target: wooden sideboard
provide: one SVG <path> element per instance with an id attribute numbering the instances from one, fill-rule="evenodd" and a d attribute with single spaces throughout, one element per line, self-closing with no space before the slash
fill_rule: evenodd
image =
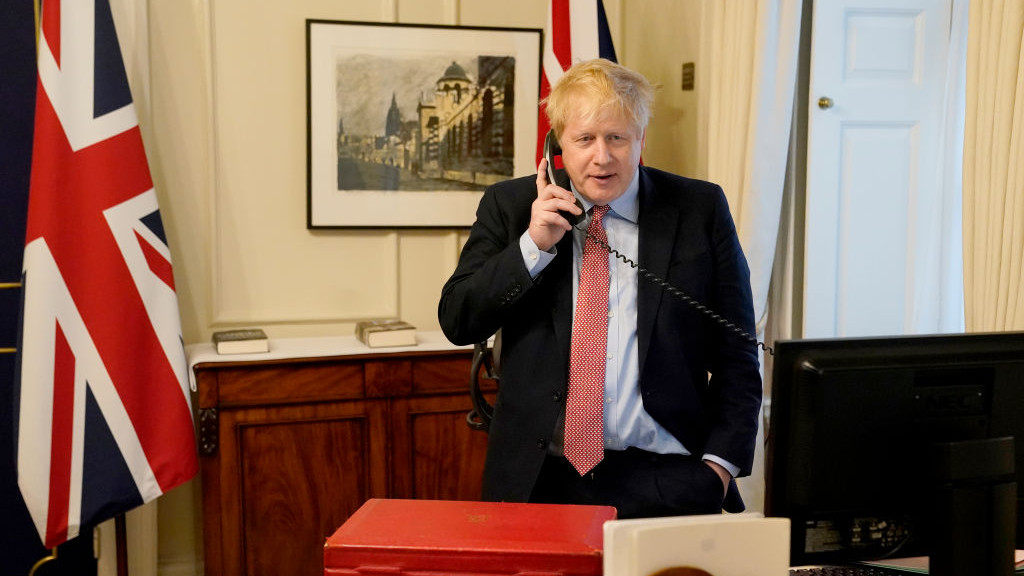
<path id="1" fill-rule="evenodd" d="M 194 363 L 193 369 L 198 391 L 197 415 L 201 461 L 205 570 L 206 576 L 322 576 L 324 541 L 370 497 L 466 500 L 479 500 L 487 434 L 469 429 L 465 416 L 472 406 L 467 392 L 472 358 L 472 349 L 410 351 L 406 347 L 400 352 Z"/>

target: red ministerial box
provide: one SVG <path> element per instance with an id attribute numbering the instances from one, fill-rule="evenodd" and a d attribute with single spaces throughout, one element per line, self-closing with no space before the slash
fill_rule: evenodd
<path id="1" fill-rule="evenodd" d="M 358 510 L 325 542 L 325 576 L 420 573 L 489 575 L 496 574 L 525 574 L 599 576 L 602 570 L 603 523 L 617 518 L 614 507 L 540 504 L 428 500 L 370 499 Z"/>

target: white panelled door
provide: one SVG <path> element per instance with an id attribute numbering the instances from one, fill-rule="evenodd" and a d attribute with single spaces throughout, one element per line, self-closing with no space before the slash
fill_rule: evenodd
<path id="1" fill-rule="evenodd" d="M 915 302 L 925 294 L 940 258 L 942 207 L 942 186 L 939 165 L 942 158 L 943 102 L 952 0 L 828 0 L 814 3 L 810 87 L 805 243 L 804 337 L 856 336 L 913 333 L 915 329 Z"/>

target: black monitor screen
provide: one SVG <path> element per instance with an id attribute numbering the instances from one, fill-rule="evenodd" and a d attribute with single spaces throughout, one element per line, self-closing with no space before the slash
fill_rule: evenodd
<path id="1" fill-rule="evenodd" d="M 798 565 L 932 554 L 938 531 L 948 519 L 936 502 L 950 469 L 968 470 L 966 484 L 1003 486 L 1004 501 L 1018 510 L 1009 515 L 1011 541 L 1015 524 L 1021 525 L 1023 481 L 1013 487 L 1014 472 L 1024 472 L 1024 333 L 998 333 L 780 341 L 775 346 L 769 428 L 766 438 L 766 515 L 791 518 L 791 563 Z M 1002 452 L 993 458 L 988 450 L 994 441 Z M 988 525 L 991 515 L 982 515 L 971 519 Z"/>

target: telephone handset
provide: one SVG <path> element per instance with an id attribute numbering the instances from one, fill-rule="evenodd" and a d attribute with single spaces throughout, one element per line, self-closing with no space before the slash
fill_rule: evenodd
<path id="1" fill-rule="evenodd" d="M 644 268 L 603 241 L 598 239 L 587 231 L 586 235 L 587 239 L 596 243 L 609 253 L 638 271 L 639 275 L 661 287 L 671 294 L 682 300 L 735 335 L 748 342 L 754 344 L 770 355 L 774 355 L 773 348 L 758 340 L 752 335 L 686 294 L 658 276 Z M 562 154 L 561 149 L 553 130 L 549 130 L 546 136 L 543 151 L 544 157 L 547 161 L 548 181 L 567 190 L 571 190 L 567 174 L 562 173 L 563 178 L 556 179 L 556 172 L 554 166 L 554 157 Z M 566 211 L 558 211 L 572 226 L 576 226 L 583 217 L 585 212 L 578 216 Z M 584 209 L 578 196 L 575 200 L 578 207 Z"/>
<path id="2" fill-rule="evenodd" d="M 562 150 L 553 130 L 549 130 L 545 138 L 543 150 L 543 155 L 547 162 L 547 173 L 549 182 L 567 190 L 572 191 L 568 175 L 563 172 L 558 179 L 554 163 L 554 157 L 562 155 Z M 568 221 L 570 225 L 576 226 L 583 217 L 583 213 L 576 215 L 566 211 L 559 211 L 559 214 Z M 582 204 L 578 197 L 574 199 L 576 204 L 582 211 L 584 209 Z"/>

